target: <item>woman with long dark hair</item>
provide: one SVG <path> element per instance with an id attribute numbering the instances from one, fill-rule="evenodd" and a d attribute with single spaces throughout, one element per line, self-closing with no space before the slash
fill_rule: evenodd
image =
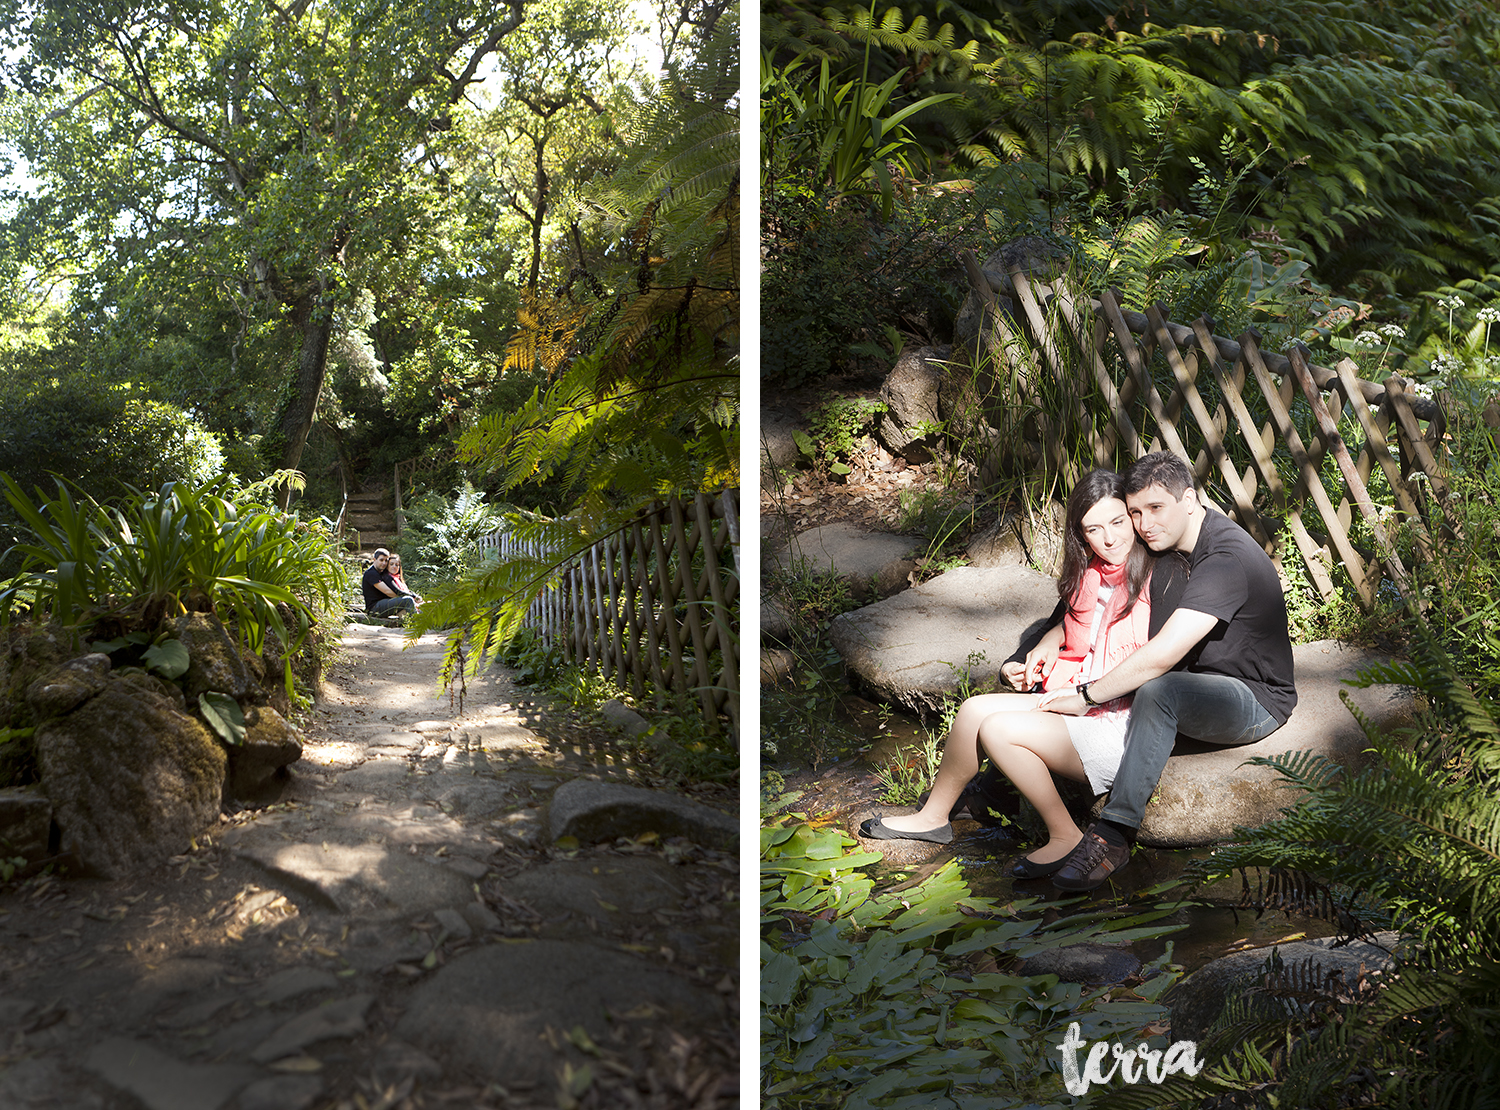
<path id="1" fill-rule="evenodd" d="M 1156 559 L 1138 539 L 1125 504 L 1123 478 L 1111 470 L 1095 469 L 1083 477 L 1068 499 L 1059 595 L 1069 603 L 1062 623 L 1050 630 L 1022 662 L 1007 662 L 1001 673 L 1018 692 L 980 695 L 967 699 L 959 709 L 946 741 L 942 761 L 927 801 L 916 814 L 873 818 L 862 825 L 862 835 L 879 839 L 911 838 L 946 843 L 953 837 L 948 815 L 985 754 L 1035 806 L 1049 832 L 1048 842 L 1018 861 L 1012 872 L 1017 878 L 1035 878 L 1054 873 L 1082 837 L 1053 783 L 1052 772 L 1090 784 L 1097 795 L 1110 787 L 1122 755 L 1130 697 L 1092 707 L 1086 716 L 1070 716 L 1038 709 L 1039 693 L 1069 687 L 1079 690 L 1087 703 L 1087 685 L 1149 639 L 1149 582 Z"/>

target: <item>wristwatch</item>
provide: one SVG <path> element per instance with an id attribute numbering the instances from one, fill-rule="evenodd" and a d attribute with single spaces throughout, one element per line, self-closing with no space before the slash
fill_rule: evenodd
<path id="1" fill-rule="evenodd" d="M 1087 707 L 1099 707 L 1099 703 L 1093 700 L 1089 694 L 1089 688 L 1092 682 L 1084 682 L 1074 687 L 1083 700 Z"/>

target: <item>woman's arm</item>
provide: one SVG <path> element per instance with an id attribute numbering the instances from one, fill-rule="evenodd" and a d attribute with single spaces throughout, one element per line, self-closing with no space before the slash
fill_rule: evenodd
<path id="1" fill-rule="evenodd" d="M 1096 681 L 1090 683 L 1089 694 L 1094 703 L 1101 704 L 1133 692 L 1146 682 L 1168 672 L 1190 652 L 1194 646 L 1212 631 L 1219 620 L 1215 616 L 1189 609 L 1177 609 L 1157 634 Z M 1072 687 L 1042 695 L 1038 708 L 1074 715 L 1083 715 L 1089 708 Z"/>

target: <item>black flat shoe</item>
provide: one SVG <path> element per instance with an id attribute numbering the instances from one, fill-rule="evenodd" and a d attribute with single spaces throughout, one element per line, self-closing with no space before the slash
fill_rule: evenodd
<path id="1" fill-rule="evenodd" d="M 950 843 L 953 838 L 951 822 L 933 829 L 907 832 L 891 828 L 885 825 L 882 818 L 869 818 L 860 825 L 860 835 L 868 839 L 890 840 L 901 839 L 909 839 L 944 844 Z"/>
<path id="2" fill-rule="evenodd" d="M 1027 880 L 1047 877 L 1059 871 L 1068 859 L 1069 855 L 1065 855 L 1057 860 L 1047 863 L 1037 863 L 1024 856 L 1018 858 L 1010 871 L 1010 876 L 1015 879 Z"/>

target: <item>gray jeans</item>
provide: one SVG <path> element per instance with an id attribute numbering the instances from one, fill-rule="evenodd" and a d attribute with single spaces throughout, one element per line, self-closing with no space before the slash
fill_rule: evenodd
<path id="1" fill-rule="evenodd" d="M 1224 747 L 1250 744 L 1265 737 L 1281 726 L 1260 704 L 1241 680 L 1220 675 L 1170 672 L 1142 685 L 1135 693 L 1124 742 L 1124 754 L 1101 817 L 1137 829 L 1179 733 L 1206 743 Z"/>
<path id="2" fill-rule="evenodd" d="M 415 612 L 415 600 L 409 595 L 399 595 L 395 597 L 383 598 L 376 602 L 370 611 L 372 615 L 381 616 L 400 610 Z"/>

